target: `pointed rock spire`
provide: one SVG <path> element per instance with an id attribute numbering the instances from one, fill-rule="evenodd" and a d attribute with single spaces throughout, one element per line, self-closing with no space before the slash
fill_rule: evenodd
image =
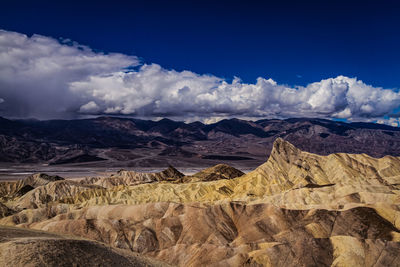
<path id="1" fill-rule="evenodd" d="M 271 158 L 279 162 L 283 160 L 284 161 L 288 163 L 290 163 L 297 159 L 300 154 L 302 151 L 289 142 L 281 138 L 277 138 L 274 142 L 270 157 Z"/>

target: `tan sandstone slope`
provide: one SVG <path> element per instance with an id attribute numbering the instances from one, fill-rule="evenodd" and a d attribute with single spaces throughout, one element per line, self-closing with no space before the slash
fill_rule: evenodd
<path id="1" fill-rule="evenodd" d="M 163 266 L 162 263 L 149 259 L 134 253 L 130 253 L 119 249 L 108 247 L 100 243 L 88 240 L 61 236 L 40 231 L 29 230 L 11 227 L 0 226 L 0 266 L 97 266 L 134 266 L 138 267 L 153 266 Z"/>
<path id="2" fill-rule="evenodd" d="M 116 174 L 109 177 L 95 177 L 87 179 L 82 180 L 80 184 L 92 184 L 99 185 L 105 188 L 109 188 L 120 185 L 129 186 L 147 183 L 150 183 L 164 181 L 176 181 L 185 176 L 183 174 L 171 166 L 165 170 L 161 172 L 153 173 L 144 173 L 132 171 L 121 170 Z"/>
<path id="3" fill-rule="evenodd" d="M 14 198 L 19 197 L 23 195 L 33 189 L 37 187 L 45 185 L 51 182 L 57 181 L 64 180 L 64 179 L 58 176 L 51 176 L 41 173 L 31 175 L 24 179 L 23 180 L 7 182 L 0 182 L 0 199 L 4 201 L 10 200 Z"/>
<path id="4" fill-rule="evenodd" d="M 80 189 L 61 193 L 56 197 L 51 195 L 56 191 L 41 189 L 61 182 L 56 181 L 37 187 L 24 195 L 3 202 L 3 215 L 0 224 L 9 225 L 78 236 L 102 242 L 118 248 L 140 253 L 174 265 L 187 266 L 200 266 L 204 265 L 225 266 L 261 265 L 270 266 L 400 266 L 400 159 L 388 156 L 378 159 L 366 155 L 336 154 L 321 156 L 301 151 L 283 139 L 277 139 L 267 162 L 250 173 L 234 178 L 230 167 L 208 169 L 195 179 L 175 176 L 175 171 L 171 171 L 171 176 L 155 180 L 140 184 L 118 183 L 114 186 L 106 180 L 114 177 L 104 178 L 100 185 L 87 180 L 77 185 Z M 35 190 L 42 192 L 52 192 L 48 198 L 34 198 L 29 194 Z M 211 179 L 203 177 L 220 177 Z"/>
<path id="5" fill-rule="evenodd" d="M 218 165 L 205 169 L 192 175 L 186 176 L 181 178 L 180 181 L 185 183 L 190 182 L 197 182 L 201 181 L 205 182 L 210 181 L 214 181 L 222 179 L 232 179 L 244 175 L 244 173 L 243 172 L 228 165 L 224 164 L 218 164 Z"/>

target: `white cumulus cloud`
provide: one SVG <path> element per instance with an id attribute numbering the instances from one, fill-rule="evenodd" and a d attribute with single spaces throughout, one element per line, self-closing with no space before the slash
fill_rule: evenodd
<path id="1" fill-rule="evenodd" d="M 15 32 L 0 31 L 0 96 L 6 100 L 7 108 L 0 111 L 4 115 L 20 117 L 32 116 L 42 118 L 60 116 L 79 116 L 79 114 L 101 114 L 128 115 L 153 118 L 158 117 L 173 117 L 182 119 L 199 118 L 205 121 L 212 121 L 216 118 L 233 117 L 251 118 L 262 117 L 313 117 L 358 119 L 363 120 L 377 118 L 390 114 L 400 106 L 400 93 L 393 90 L 376 87 L 366 84 L 360 80 L 343 76 L 326 79 L 303 86 L 292 87 L 279 84 L 273 80 L 260 77 L 252 84 L 242 82 L 238 77 L 229 83 L 223 79 L 212 75 L 202 75 L 189 71 L 167 70 L 156 64 L 140 65 L 136 57 L 119 54 L 96 53 L 89 48 L 75 43 L 67 44 L 48 37 L 37 35 L 31 37 Z M 134 70 L 126 68 L 131 66 L 138 66 Z"/>
<path id="2" fill-rule="evenodd" d="M 100 110 L 99 106 L 93 101 L 91 101 L 85 104 L 80 107 L 79 112 L 83 113 L 87 113 L 90 114 L 99 112 Z"/>

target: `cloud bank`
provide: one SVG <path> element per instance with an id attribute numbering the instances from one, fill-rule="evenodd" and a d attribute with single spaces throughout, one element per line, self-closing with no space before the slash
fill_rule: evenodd
<path id="1" fill-rule="evenodd" d="M 134 66 L 139 64 L 138 58 L 116 53 L 112 54 L 96 53 L 89 48 L 67 40 L 58 40 L 38 35 L 34 35 L 30 37 L 19 33 L 0 30 L 0 97 L 3 101 L 0 105 L 0 115 L 16 117 L 29 117 L 46 118 L 72 116 L 86 100 L 71 91 L 71 83 L 85 80 L 92 76 L 111 74 L 121 70 L 125 67 L 130 65 Z"/>
<path id="2" fill-rule="evenodd" d="M 150 118 L 159 117 L 170 117 L 188 120 L 192 118 L 207 120 L 214 118 L 235 117 L 257 118 L 262 117 L 303 117 L 344 118 L 354 120 L 371 120 L 392 114 L 394 109 L 400 107 L 400 93 L 393 90 L 370 86 L 355 78 L 340 76 L 323 80 L 304 86 L 291 87 L 278 84 L 272 79 L 260 78 L 253 84 L 244 83 L 237 77 L 230 83 L 218 77 L 210 75 L 202 75 L 189 71 L 167 70 L 156 64 L 141 65 L 136 57 L 117 53 L 107 54 L 96 52 L 89 48 L 70 41 L 60 40 L 38 35 L 28 36 L 14 32 L 0 31 L 0 115 L 12 117 L 35 117 L 40 118 L 71 117 L 100 114 L 137 116 Z"/>

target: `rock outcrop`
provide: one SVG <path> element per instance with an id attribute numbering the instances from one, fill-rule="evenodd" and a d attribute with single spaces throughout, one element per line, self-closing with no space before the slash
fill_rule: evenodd
<path id="1" fill-rule="evenodd" d="M 0 266 L 111 266 L 133 266 L 137 267 L 160 266 L 166 265 L 144 257 L 137 254 L 106 246 L 97 242 L 83 239 L 79 239 L 52 234 L 40 231 L 36 231 L 9 227 L 0 226 Z"/>
<path id="2" fill-rule="evenodd" d="M 166 181 L 175 181 L 183 177 L 184 175 L 173 167 L 171 166 L 161 172 L 151 173 L 131 171 L 121 170 L 116 174 L 109 177 L 97 177 L 87 178 L 81 181 L 81 184 L 90 184 L 99 185 L 105 188 L 109 188 L 120 185 L 127 186 L 131 186 L 140 184 L 157 182 Z"/>
<path id="3" fill-rule="evenodd" d="M 47 185 L 48 183 L 57 181 L 64 180 L 64 178 L 57 176 L 52 176 L 42 173 L 34 174 L 22 180 L 18 181 L 4 182 L 0 182 L 0 199 L 6 200 L 7 199 L 9 200 L 23 195 L 37 187 Z"/>
<path id="4" fill-rule="evenodd" d="M 183 177 L 180 181 L 181 182 L 194 182 L 203 181 L 201 182 L 214 181 L 224 179 L 232 179 L 243 175 L 245 174 L 241 171 L 228 165 L 224 164 L 218 164 L 218 165 L 205 169 L 199 172 L 192 175 Z"/>

